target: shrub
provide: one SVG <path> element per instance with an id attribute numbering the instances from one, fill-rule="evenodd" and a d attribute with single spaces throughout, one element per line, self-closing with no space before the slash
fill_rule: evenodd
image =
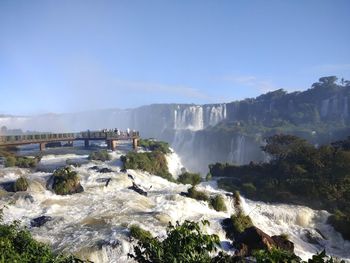
<path id="1" fill-rule="evenodd" d="M 53 175 L 53 185 L 52 187 L 55 193 L 59 195 L 64 195 L 82 192 L 84 188 L 80 185 L 79 178 L 76 172 L 72 171 L 70 167 L 67 167 L 56 170 Z"/>
<path id="2" fill-rule="evenodd" d="M 167 142 L 152 140 L 154 139 L 140 139 L 138 145 L 148 150 L 153 151 L 159 151 L 165 154 L 171 153 L 171 151 Z"/>
<path id="3" fill-rule="evenodd" d="M 227 207 L 226 207 L 224 199 L 222 195 L 216 195 L 216 196 L 210 199 L 210 206 L 214 208 L 217 211 L 227 211 Z"/>
<path id="4" fill-rule="evenodd" d="M 9 155 L 6 157 L 5 166 L 7 167 L 11 167 L 16 166 L 22 168 L 32 168 L 36 167 L 37 163 L 39 162 L 41 158 L 40 157 L 30 158 L 23 156 L 17 156 Z"/>
<path id="5" fill-rule="evenodd" d="M 241 211 L 236 214 L 231 216 L 231 220 L 233 228 L 233 231 L 237 233 L 241 233 L 247 228 L 253 226 L 253 224 L 250 217 L 242 212 Z"/>
<path id="6" fill-rule="evenodd" d="M 143 229 L 138 225 L 131 225 L 129 229 L 130 231 L 130 236 L 142 242 L 146 242 L 154 237 L 152 235 L 149 231 Z"/>
<path id="7" fill-rule="evenodd" d="M 27 179 L 23 177 L 21 177 L 17 179 L 14 184 L 14 190 L 15 192 L 22 191 L 26 191 L 29 185 Z"/>
<path id="8" fill-rule="evenodd" d="M 8 156 L 6 157 L 5 166 L 8 167 L 12 167 L 16 165 L 16 158 L 13 156 Z"/>
<path id="9" fill-rule="evenodd" d="M 16 162 L 16 166 L 20 167 L 21 168 L 32 168 L 36 167 L 38 161 L 37 158 L 20 157 L 15 158 L 17 159 Z"/>
<path id="10" fill-rule="evenodd" d="M 157 175 L 170 181 L 175 181 L 172 176 L 169 172 L 167 162 L 164 153 L 158 151 L 153 152 L 143 152 L 145 153 L 130 152 L 125 156 L 121 156 L 121 160 L 123 163 L 125 169 L 137 169 L 141 170 L 146 171 L 152 174 Z"/>
<path id="11" fill-rule="evenodd" d="M 192 186 L 192 187 L 188 189 L 188 197 L 198 200 L 205 201 L 209 201 L 209 197 L 205 192 L 196 190 L 194 186 Z"/>
<path id="12" fill-rule="evenodd" d="M 250 183 L 246 183 L 242 184 L 242 190 L 248 194 L 254 194 L 256 191 L 256 186 L 255 188 L 254 184 Z"/>
<path id="13" fill-rule="evenodd" d="M 336 210 L 335 213 L 328 218 L 328 223 L 332 225 L 334 228 L 336 230 L 341 233 L 344 239 L 350 240 L 350 216 L 345 215 L 345 214 L 338 210 Z"/>
<path id="14" fill-rule="evenodd" d="M 190 184 L 194 186 L 200 183 L 201 182 L 201 178 L 200 174 L 196 173 L 192 173 L 186 172 L 179 175 L 179 176 L 177 180 L 179 183 L 186 184 Z"/>
<path id="15" fill-rule="evenodd" d="M 212 178 L 212 174 L 211 173 L 207 173 L 206 177 L 206 181 L 210 181 Z"/>
<path id="16" fill-rule="evenodd" d="M 50 247 L 33 239 L 29 231 L 20 227 L 18 221 L 15 221 L 9 224 L 4 224 L 2 221 L 2 211 L 0 208 L 0 262 L 11 262 L 30 263 L 34 262 L 49 263 L 79 263 L 87 262 L 76 258 L 72 256 L 66 256 L 59 254 L 55 254 Z"/>
<path id="17" fill-rule="evenodd" d="M 272 250 L 260 250 L 256 251 L 253 253 L 253 257 L 255 258 L 257 263 L 270 262 L 272 263 L 277 262 L 275 263 L 282 262 L 301 262 L 300 258 L 294 254 L 284 250 L 275 248 L 270 249 Z M 319 262 L 321 261 L 316 261 Z"/>
<path id="18" fill-rule="evenodd" d="M 235 191 L 233 197 L 234 202 L 234 206 L 240 210 L 241 210 L 241 199 L 239 191 Z"/>
<path id="19" fill-rule="evenodd" d="M 128 254 L 128 256 L 139 262 L 177 262 L 200 263 L 209 263 L 211 259 L 210 253 L 215 252 L 220 245 L 220 241 L 218 235 L 211 235 L 203 234 L 199 224 L 191 221 L 185 221 L 181 226 L 178 221 L 174 227 L 170 222 L 167 231 L 167 237 L 162 241 L 156 238 L 151 238 L 145 242 L 139 241 L 136 247 L 134 245 L 134 254 Z M 209 221 L 202 221 L 202 225 L 209 225 Z"/>
<path id="20" fill-rule="evenodd" d="M 291 239 L 290 238 L 289 234 L 285 233 L 283 233 L 279 235 L 282 239 L 287 240 Z"/>
<path id="21" fill-rule="evenodd" d="M 109 160 L 111 160 L 111 158 L 108 152 L 106 151 L 108 150 L 99 150 L 101 151 L 97 151 L 90 153 L 90 154 L 88 158 L 90 160 L 95 160 L 104 161 L 102 162 Z"/>

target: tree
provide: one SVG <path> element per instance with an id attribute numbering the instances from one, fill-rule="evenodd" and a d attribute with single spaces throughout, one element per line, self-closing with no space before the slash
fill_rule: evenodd
<path id="1" fill-rule="evenodd" d="M 170 223 L 167 229 L 167 237 L 162 241 L 156 238 L 150 238 L 145 241 L 139 240 L 137 246 L 134 247 L 135 254 L 128 254 L 128 256 L 134 259 L 138 262 L 146 263 L 155 262 L 176 262 L 199 263 L 207 263 L 211 261 L 210 253 L 215 252 L 220 245 L 220 241 L 218 236 L 214 234 L 212 235 L 203 234 L 201 230 L 200 224 L 186 220 L 182 225 L 177 222 L 175 226 Z M 203 220 L 202 225 L 209 225 L 209 221 Z"/>
<path id="2" fill-rule="evenodd" d="M 284 159 L 291 153 L 303 148 L 312 147 L 307 141 L 296 136 L 290 135 L 280 134 L 276 134 L 266 139 L 266 145 L 261 147 L 261 149 L 265 152 L 269 154 L 276 160 L 280 160 Z"/>
<path id="3" fill-rule="evenodd" d="M 326 85 L 330 85 L 335 84 L 335 82 L 339 79 L 335 76 L 329 76 L 325 77 L 321 77 L 319 80 L 319 82 Z"/>

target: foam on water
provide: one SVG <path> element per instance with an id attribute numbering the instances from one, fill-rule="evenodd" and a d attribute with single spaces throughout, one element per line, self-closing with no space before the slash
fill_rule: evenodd
<path id="1" fill-rule="evenodd" d="M 25 193 L 15 193 L 5 198 L 0 198 L 0 206 L 8 205 L 4 212 L 6 222 L 18 219 L 22 221 L 23 225 L 30 226 L 30 219 L 44 215 L 50 216 L 54 219 L 39 228 L 29 228 L 35 238 L 52 245 L 58 251 L 73 252 L 82 257 L 97 262 L 132 262 L 126 255 L 132 251 L 134 244 L 130 243 L 127 227 L 135 223 L 150 231 L 156 236 L 164 237 L 168 222 L 209 219 L 211 226 L 206 228 L 206 232 L 218 234 L 222 241 L 227 241 L 220 222 L 234 212 L 233 202 L 230 197 L 224 196 L 228 212 L 217 212 L 209 207 L 207 203 L 184 197 L 178 194 L 187 190 L 191 186 L 172 183 L 162 178 L 143 172 L 129 169 L 127 173 L 120 172 L 119 156 L 126 153 L 120 150 L 112 153 L 113 159 L 109 162 L 88 162 L 75 169 L 81 177 L 81 182 L 85 192 L 68 196 L 59 196 L 46 189 L 46 182 L 51 173 L 43 172 L 31 172 L 25 169 L 1 169 L 0 182 L 12 181 L 24 174 L 30 181 L 29 190 Z M 306 207 L 286 205 L 274 205 L 251 201 L 243 198 L 243 206 L 246 213 L 250 215 L 257 226 L 270 235 L 288 233 L 296 246 L 296 253 L 306 259 L 313 253 L 322 250 L 322 246 L 327 247 L 327 252 L 346 258 L 350 258 L 350 243 L 345 241 L 329 226 L 325 222 L 328 215 L 326 211 L 316 211 Z M 305 231 L 309 231 L 313 236 L 317 234 L 316 229 L 321 232 L 328 240 L 320 239 L 321 246 L 306 242 Z M 210 182 L 199 185 L 199 189 L 207 192 L 212 195 L 226 193 L 217 189 L 215 183 Z M 132 175 L 136 182 L 149 193 L 147 197 L 141 195 L 127 188 L 133 184 L 128 174 Z M 182 165 L 176 156 L 167 156 L 169 166 L 174 172 Z M 41 162 L 46 162 L 77 157 L 69 155 L 60 156 L 45 156 Z M 111 173 L 101 173 L 88 169 L 95 165 L 112 169 Z M 100 179 L 111 178 L 108 188 Z"/>

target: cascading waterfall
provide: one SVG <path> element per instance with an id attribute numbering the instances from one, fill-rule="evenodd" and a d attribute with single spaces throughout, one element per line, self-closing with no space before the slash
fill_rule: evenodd
<path id="1" fill-rule="evenodd" d="M 206 110 L 207 110 L 209 117 L 209 125 L 214 126 L 226 118 L 226 106 L 224 103 L 223 105 L 213 106 L 207 106 Z"/>
<path id="2" fill-rule="evenodd" d="M 240 165 L 244 164 L 245 156 L 245 136 L 243 135 L 239 135 L 231 139 L 230 154 L 229 152 L 228 158 L 229 162 L 234 163 L 232 164 Z"/>
<path id="3" fill-rule="evenodd" d="M 174 112 L 174 129 L 176 130 L 187 129 L 196 131 L 201 130 L 209 126 L 209 125 L 214 126 L 226 118 L 226 107 L 225 103 L 220 105 L 204 106 L 182 106 L 178 105 Z"/>
<path id="4" fill-rule="evenodd" d="M 203 107 L 201 106 L 187 106 L 183 108 L 179 106 L 175 109 L 174 118 L 175 118 L 174 123 L 174 130 L 181 129 L 199 130 L 203 129 L 204 125 L 203 116 Z"/>
<path id="5" fill-rule="evenodd" d="M 29 190 L 25 193 L 4 193 L 0 201 L 0 207 L 7 206 L 4 210 L 4 222 L 20 219 L 23 225 L 30 226 L 31 219 L 44 215 L 52 217 L 52 220 L 39 227 L 29 227 L 30 231 L 36 239 L 49 244 L 57 251 L 72 252 L 81 257 L 100 263 L 135 262 L 127 257 L 127 253 L 132 252 L 134 243 L 130 242 L 127 229 L 131 224 L 138 224 L 143 228 L 162 238 L 166 233 L 165 229 L 169 221 L 173 222 L 188 220 L 199 221 L 203 219 L 209 220 L 210 226 L 205 229 L 210 234 L 217 233 L 222 241 L 228 241 L 220 224 L 223 219 L 229 217 L 235 210 L 232 199 L 226 195 L 224 191 L 217 189 L 215 181 L 203 183 L 197 186 L 199 190 L 205 190 L 209 195 L 222 194 L 228 208 L 228 212 L 218 212 L 210 208 L 208 203 L 181 196 L 180 193 L 186 191 L 190 186 L 170 182 L 162 178 L 138 170 L 127 170 L 129 174 L 121 172 L 119 156 L 125 153 L 120 145 L 119 151 L 111 153 L 113 159 L 107 163 L 95 162 L 87 162 L 86 155 L 66 154 L 44 156 L 41 161 L 42 167 L 63 164 L 65 159 L 80 159 L 83 163 L 81 167 L 73 168 L 80 176 L 84 192 L 67 196 L 59 196 L 46 189 L 46 183 L 51 172 L 32 172 L 28 169 L 14 168 L 7 168 L 0 171 L 0 183 L 12 181 L 21 176 L 26 176 L 29 181 Z M 338 233 L 326 223 L 328 213 L 324 211 L 318 211 L 302 206 L 269 204 L 251 201 L 242 197 L 242 205 L 245 212 L 250 215 L 255 225 L 270 235 L 287 233 L 294 244 L 296 253 L 305 260 L 312 254 L 325 248 L 328 254 L 350 260 L 350 242 L 344 241 Z M 128 174 L 134 178 L 134 181 L 148 191 L 147 198 L 127 188 L 133 183 Z M 90 169 L 94 165 L 109 168 L 113 172 L 102 174 Z M 168 159 L 175 171 L 180 169 L 181 165 L 175 156 Z M 100 180 L 107 177 L 112 179 L 107 187 Z M 235 140 L 240 141 L 244 144 L 242 139 Z M 233 252 L 230 247 L 228 252 Z"/>

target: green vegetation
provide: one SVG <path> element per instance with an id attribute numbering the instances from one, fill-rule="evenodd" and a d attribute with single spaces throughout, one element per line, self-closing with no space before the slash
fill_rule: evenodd
<path id="1" fill-rule="evenodd" d="M 129 229 L 130 231 L 130 236 L 133 238 L 138 240 L 142 242 L 146 242 L 152 239 L 153 238 L 152 234 L 148 231 L 143 229 L 138 225 L 131 225 Z"/>
<path id="2" fill-rule="evenodd" d="M 9 224 L 4 224 L 2 218 L 2 208 L 0 211 L 0 262 L 3 263 L 11 262 L 26 263 L 40 262 L 41 263 L 83 263 L 84 261 L 78 259 L 72 256 L 66 256 L 59 254 L 55 254 L 50 247 L 33 239 L 29 231 L 20 227 L 18 221 L 15 221 Z"/>
<path id="3" fill-rule="evenodd" d="M 196 173 L 193 173 L 185 172 L 180 175 L 179 176 L 177 180 L 179 183 L 186 184 L 190 184 L 194 186 L 200 183 L 201 182 L 201 178 L 200 174 Z"/>
<path id="4" fill-rule="evenodd" d="M 36 167 L 38 163 L 41 159 L 41 156 L 39 155 L 33 158 L 34 157 L 16 156 L 12 151 L 11 153 L 12 150 L 4 148 L 3 148 L 1 149 L 0 150 L 0 156 L 6 157 L 5 158 L 5 166 L 8 167 L 12 167 L 16 166 L 22 168 L 32 168 Z"/>
<path id="5" fill-rule="evenodd" d="M 23 177 L 19 177 L 21 178 L 18 178 L 15 182 L 13 187 L 15 192 L 22 191 L 26 191 L 29 185 L 27 179 Z"/>
<path id="6" fill-rule="evenodd" d="M 346 239 L 350 240 L 350 213 L 345 214 L 338 210 L 336 210 L 334 214 L 329 217 L 328 221 L 338 232 L 342 233 L 342 234 Z"/>
<path id="7" fill-rule="evenodd" d="M 249 215 L 245 215 L 241 206 L 241 199 L 240 195 L 238 191 L 235 191 L 234 194 L 233 199 L 236 212 L 228 219 L 224 220 L 224 228 L 228 237 L 232 239 L 238 234 L 243 232 L 246 228 L 254 226 Z"/>
<path id="8" fill-rule="evenodd" d="M 192 187 L 188 189 L 188 197 L 201 201 L 209 201 L 209 197 L 205 192 L 197 190 L 196 189 L 193 185 Z"/>
<path id="9" fill-rule="evenodd" d="M 234 116 L 232 119 L 221 123 L 210 130 L 215 131 L 221 131 L 221 134 L 230 133 L 232 138 L 232 133 L 253 137 L 260 133 L 264 137 L 274 135 L 272 134 L 286 133 L 300 136 L 315 144 L 325 143 L 329 141 L 330 132 L 333 138 L 341 138 L 349 135 L 349 126 L 350 116 L 344 116 L 343 105 L 344 101 L 349 102 L 350 94 L 349 81 L 343 80 L 338 84 L 336 76 L 321 77 L 318 82 L 314 83 L 311 88 L 303 92 L 296 92 L 288 93 L 282 89 L 266 93 L 254 99 L 247 99 L 230 103 L 226 107 L 235 109 Z M 327 111 L 327 104 L 330 100 L 334 98 L 337 107 Z M 321 108 L 326 110 L 321 110 L 320 104 L 326 106 Z"/>
<path id="10" fill-rule="evenodd" d="M 206 181 L 210 181 L 212 178 L 212 177 L 211 173 L 207 173 L 206 177 Z"/>
<path id="11" fill-rule="evenodd" d="M 217 211 L 227 211 L 227 206 L 226 208 L 225 202 L 223 196 L 219 195 L 215 195 L 217 196 L 210 198 L 210 206 L 216 210 Z"/>
<path id="12" fill-rule="evenodd" d="M 138 143 L 139 145 L 147 150 L 152 151 L 159 151 L 165 154 L 171 153 L 170 147 L 168 143 L 163 141 L 157 141 L 153 139 L 140 139 Z"/>
<path id="13" fill-rule="evenodd" d="M 8 156 L 7 158 L 6 156 L 5 166 L 8 167 L 14 167 L 16 164 L 16 157 L 14 156 Z"/>
<path id="14" fill-rule="evenodd" d="M 65 195 L 83 192 L 84 188 L 80 185 L 79 178 L 76 172 L 74 171 L 69 167 L 65 167 L 57 170 L 53 173 L 53 183 L 52 187 L 55 193 L 59 195 Z"/>
<path id="15" fill-rule="evenodd" d="M 108 150 L 99 150 L 101 151 L 97 151 L 90 153 L 90 154 L 88 158 L 90 160 L 97 160 L 105 162 L 106 161 L 111 160 L 111 158 L 108 152 L 106 151 Z"/>
<path id="16" fill-rule="evenodd" d="M 271 202 L 275 201 L 282 202 L 306 205 L 318 209 L 325 209 L 333 213 L 337 210 L 341 211 L 331 217 L 329 222 L 339 231 L 341 232 L 344 238 L 350 239 L 349 230 L 348 228 L 350 215 L 350 139 L 335 142 L 329 145 L 324 145 L 317 148 L 306 141 L 295 136 L 289 135 L 275 135 L 267 138 L 267 144 L 261 148 L 273 158 L 269 163 L 251 163 L 247 165 L 238 166 L 218 163 L 210 166 L 210 173 L 214 176 L 226 177 L 218 182 L 219 187 L 229 191 L 239 190 L 249 198 Z"/>
<path id="17" fill-rule="evenodd" d="M 241 233 L 247 228 L 253 226 L 253 224 L 250 217 L 247 215 L 246 215 L 241 211 L 235 214 L 230 217 L 232 223 L 233 231 L 236 233 Z"/>
<path id="18" fill-rule="evenodd" d="M 128 256 L 139 262 L 176 262 L 199 263 L 208 263 L 212 261 L 210 254 L 211 252 L 215 252 L 220 245 L 220 241 L 218 235 L 209 235 L 201 233 L 201 228 L 199 224 L 194 222 L 186 221 L 180 225 L 178 221 L 175 226 L 169 223 L 167 230 L 167 237 L 162 241 L 156 238 L 152 238 L 144 242 L 141 239 L 135 247 L 134 245 L 134 254 L 128 254 Z M 208 225 L 209 221 L 202 221 L 202 225 Z"/>
<path id="19" fill-rule="evenodd" d="M 134 249 L 134 253 L 127 255 L 137 262 L 144 263 L 176 262 L 197 263 L 221 263 L 246 262 L 245 258 L 237 256 L 230 256 L 220 251 L 215 257 L 215 253 L 220 246 L 220 241 L 218 235 L 211 235 L 203 234 L 199 223 L 189 221 L 185 221 L 182 225 L 177 222 L 175 226 L 170 223 L 167 229 L 167 237 L 163 240 L 146 235 L 146 237 L 142 236 L 138 238 L 138 242 Z M 273 248 L 269 250 L 259 250 L 254 252 L 252 259 L 255 259 L 257 263 L 306 263 L 294 254 L 277 248 Z M 327 256 L 324 251 L 314 256 L 306 262 L 308 263 L 332 263 L 337 261 Z M 204 226 L 209 225 L 208 221 L 204 220 L 200 223 Z"/>
<path id="20" fill-rule="evenodd" d="M 284 250 L 276 248 L 272 248 L 271 250 L 259 250 L 254 252 L 253 255 L 256 260 L 257 263 L 284 263 L 301 262 L 300 258 L 298 257 L 294 254 Z M 318 262 L 324 262 L 322 261 L 315 261 Z"/>
<path id="21" fill-rule="evenodd" d="M 147 152 L 140 153 L 134 152 L 130 152 L 125 156 L 121 156 L 121 160 L 123 163 L 125 169 L 137 169 L 142 170 L 161 177 L 173 182 L 175 181 L 170 173 L 169 173 L 166 159 L 164 153 L 157 151 Z"/>

